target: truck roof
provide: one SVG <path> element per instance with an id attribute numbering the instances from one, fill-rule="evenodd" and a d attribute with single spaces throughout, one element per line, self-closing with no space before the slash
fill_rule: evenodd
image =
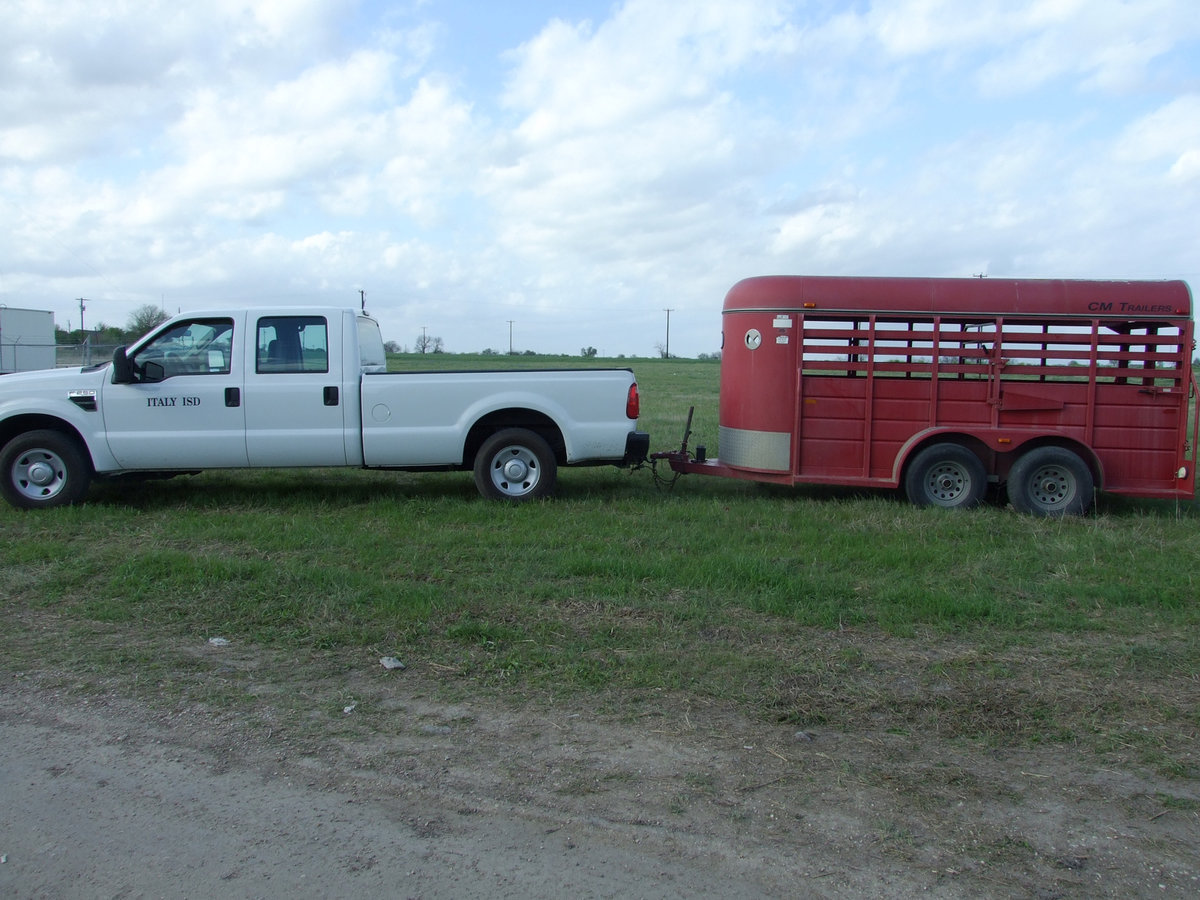
<path id="1" fill-rule="evenodd" d="M 308 305 L 275 305 L 270 306 L 236 307 L 218 307 L 187 310 L 172 316 L 172 319 L 184 319 L 226 317 L 244 312 L 253 315 L 277 316 L 282 315 L 315 315 L 335 313 L 339 315 L 348 312 L 358 317 L 374 318 L 369 312 L 350 307 Z"/>

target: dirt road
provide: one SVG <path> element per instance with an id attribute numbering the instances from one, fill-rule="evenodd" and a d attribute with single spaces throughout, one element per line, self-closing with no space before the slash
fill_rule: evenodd
<path id="1" fill-rule="evenodd" d="M 1083 897 L 1196 896 L 1200 891 L 1200 800 L 1195 783 L 1076 764 L 1059 747 L 1016 753 L 947 745 L 912 736 L 798 732 L 665 701 L 658 713 L 627 721 L 548 704 L 517 710 L 434 702 L 413 677 L 385 681 L 375 673 L 352 684 L 353 701 L 331 712 L 328 697 L 315 697 L 311 721 L 281 723 L 267 697 L 245 708 L 155 707 L 112 692 L 86 694 L 47 686 L 35 676 L 11 677 L 0 695 L 0 895 L 7 897 L 464 897 Z"/>
<path id="2" fill-rule="evenodd" d="M 7 897 L 247 896 L 258 897 L 405 896 L 409 897 L 584 896 L 662 896 L 739 891 L 732 871 L 717 880 L 687 859 L 676 859 L 626 843 L 618 833 L 579 822 L 542 820 L 498 808 L 481 810 L 437 803 L 419 789 L 374 778 L 339 778 L 334 786 L 326 773 L 278 765 L 262 758 L 230 766 L 220 752 L 198 749 L 116 719 L 85 714 L 12 716 L 6 703 L 1 774 L 5 823 L 0 839 L 6 858 L 0 869 L 0 893 Z"/>

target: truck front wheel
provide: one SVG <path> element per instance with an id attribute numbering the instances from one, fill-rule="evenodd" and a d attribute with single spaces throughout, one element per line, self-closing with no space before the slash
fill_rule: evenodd
<path id="1" fill-rule="evenodd" d="M 41 430 L 19 435 L 8 442 L 0 453 L 0 492 L 8 502 L 19 508 L 28 509 L 46 508 L 73 504 L 82 500 L 86 494 L 91 480 L 91 471 L 86 457 L 75 440 L 57 431 Z"/>
<path id="2" fill-rule="evenodd" d="M 551 447 L 540 435 L 527 429 L 511 428 L 497 432 L 484 442 L 475 457 L 474 476 L 477 488 L 484 498 L 517 502 L 548 496 L 554 492 L 557 472 L 557 463 Z"/>

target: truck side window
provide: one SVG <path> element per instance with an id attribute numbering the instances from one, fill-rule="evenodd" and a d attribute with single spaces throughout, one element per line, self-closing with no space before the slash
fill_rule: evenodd
<path id="1" fill-rule="evenodd" d="M 285 316 L 281 317 L 265 317 L 258 320 L 256 350 L 256 373 L 328 373 L 328 327 L 325 317 L 309 316 Z"/>
<path id="2" fill-rule="evenodd" d="M 160 334 L 138 350 L 132 361 L 141 381 L 146 378 L 146 366 L 149 362 L 161 368 L 161 378 L 156 367 L 152 367 L 156 381 L 183 375 L 225 375 L 230 374 L 233 321 L 226 319 L 204 319 L 180 322 Z"/>

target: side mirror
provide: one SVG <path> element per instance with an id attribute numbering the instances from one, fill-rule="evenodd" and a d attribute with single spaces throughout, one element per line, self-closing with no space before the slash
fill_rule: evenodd
<path id="1" fill-rule="evenodd" d="M 151 361 L 147 361 L 142 367 L 141 381 L 145 383 L 158 383 L 164 380 L 166 376 L 164 367 L 159 363 Z"/>
<path id="2" fill-rule="evenodd" d="M 112 382 L 115 384 L 128 384 L 134 382 L 134 368 L 132 362 L 127 358 L 126 347 L 122 346 L 116 349 L 113 356 L 113 371 Z"/>

